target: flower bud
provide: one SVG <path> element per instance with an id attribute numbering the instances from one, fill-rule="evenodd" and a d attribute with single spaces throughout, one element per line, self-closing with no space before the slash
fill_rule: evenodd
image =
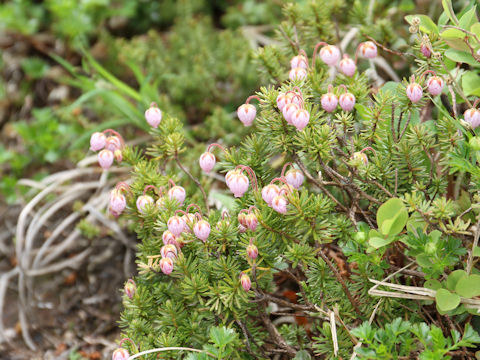
<path id="1" fill-rule="evenodd" d="M 304 179 L 304 176 L 302 172 L 294 168 L 293 168 L 286 172 L 285 177 L 287 181 L 288 184 L 292 186 L 296 189 L 299 189 L 303 183 Z"/>
<path id="2" fill-rule="evenodd" d="M 130 279 L 125 283 L 124 287 L 124 291 L 130 300 L 131 299 L 133 298 L 136 292 L 136 286 L 135 282 L 131 279 Z"/>
<path id="3" fill-rule="evenodd" d="M 142 195 L 137 198 L 136 204 L 138 211 L 142 214 L 144 214 L 147 207 L 152 205 L 154 202 L 153 198 L 151 196 L 147 195 Z"/>
<path id="4" fill-rule="evenodd" d="M 97 151 L 103 149 L 106 145 L 106 137 L 103 133 L 99 132 L 95 132 L 91 135 L 90 142 L 90 149 L 93 151 Z"/>
<path id="5" fill-rule="evenodd" d="M 295 56 L 291 59 L 290 64 L 292 69 L 296 68 L 300 68 L 307 69 L 308 67 L 308 59 L 303 55 L 298 55 L 296 56 Z"/>
<path id="6" fill-rule="evenodd" d="M 234 195 L 234 197 L 242 197 L 244 194 L 248 189 L 249 184 L 249 180 L 247 176 L 240 172 L 236 172 L 238 173 L 234 174 L 230 181 L 228 185 L 230 190 L 231 190 Z"/>
<path id="7" fill-rule="evenodd" d="M 242 104 L 237 110 L 237 115 L 239 119 L 243 124 L 244 126 L 248 127 L 252 125 L 256 115 L 256 109 L 254 105 L 250 104 Z"/>
<path id="8" fill-rule="evenodd" d="M 205 220 L 199 220 L 194 226 L 193 230 L 195 235 L 201 240 L 205 242 L 209 236 L 211 229 L 210 224 Z"/>
<path id="9" fill-rule="evenodd" d="M 289 74 L 289 78 L 291 81 L 302 80 L 306 78 L 307 76 L 307 72 L 304 68 L 298 67 L 290 70 Z"/>
<path id="10" fill-rule="evenodd" d="M 184 220 L 179 216 L 177 215 L 173 215 L 175 216 L 170 217 L 167 223 L 168 230 L 175 236 L 179 236 L 185 229 L 186 224 Z"/>
<path id="11" fill-rule="evenodd" d="M 339 104 L 343 111 L 350 111 L 354 108 L 356 100 L 354 95 L 350 93 L 346 92 L 348 93 L 341 94 L 339 97 Z"/>
<path id="12" fill-rule="evenodd" d="M 374 42 L 371 41 L 367 41 L 360 44 L 359 49 L 361 56 L 365 58 L 372 59 L 376 57 L 377 55 L 377 47 Z"/>
<path id="13" fill-rule="evenodd" d="M 247 227 L 246 220 L 247 213 L 243 212 L 240 212 L 237 217 L 239 224 L 240 224 L 245 227 Z"/>
<path id="14" fill-rule="evenodd" d="M 252 231 L 255 231 L 258 225 L 258 220 L 255 214 L 251 213 L 250 213 L 245 216 L 245 226 Z"/>
<path id="15" fill-rule="evenodd" d="M 474 129 L 479 126 L 480 126 L 480 111 L 474 108 L 470 108 L 464 112 L 464 120 Z"/>
<path id="16" fill-rule="evenodd" d="M 430 58 L 431 56 L 431 52 L 429 48 L 424 44 L 422 44 L 420 48 L 421 53 L 427 58 Z"/>
<path id="17" fill-rule="evenodd" d="M 199 159 L 199 164 L 201 168 L 205 173 L 209 173 L 214 167 L 216 163 L 216 159 L 214 155 L 210 152 L 207 151 L 202 154 Z"/>
<path id="18" fill-rule="evenodd" d="M 284 214 L 287 212 L 287 208 L 288 202 L 285 197 L 281 195 L 277 195 L 272 201 L 272 208 L 279 213 Z"/>
<path id="19" fill-rule="evenodd" d="M 174 261 L 177 257 L 177 249 L 175 245 L 171 244 L 168 244 L 161 247 L 160 253 L 163 258 L 170 258 Z"/>
<path id="20" fill-rule="evenodd" d="M 161 259 L 159 265 L 161 270 L 164 274 L 169 275 L 173 270 L 174 265 L 173 260 L 169 257 L 165 257 Z"/>
<path id="21" fill-rule="evenodd" d="M 150 108 L 148 108 L 145 112 L 145 118 L 148 124 L 154 128 L 158 127 L 162 119 L 162 113 L 160 109 L 158 107 L 156 103 L 151 103 Z"/>
<path id="22" fill-rule="evenodd" d="M 309 123 L 310 115 L 308 111 L 304 109 L 297 109 L 293 114 L 291 118 L 291 124 L 296 127 L 297 130 L 300 131 L 304 129 L 308 124 Z"/>
<path id="23" fill-rule="evenodd" d="M 251 244 L 247 246 L 247 253 L 248 257 L 252 259 L 256 259 L 258 256 L 258 249 L 255 245 Z"/>
<path id="24" fill-rule="evenodd" d="M 407 97 L 409 98 L 412 103 L 416 103 L 420 101 L 423 95 L 423 91 L 421 86 L 418 83 L 412 82 L 407 86 L 406 91 Z"/>
<path id="25" fill-rule="evenodd" d="M 339 64 L 340 71 L 347 76 L 352 77 L 354 74 L 356 70 L 356 65 L 354 61 L 349 56 L 345 54 Z"/>
<path id="26" fill-rule="evenodd" d="M 283 93 L 279 93 L 279 94 L 276 99 L 277 106 L 280 111 L 282 111 L 286 104 L 287 104 L 286 99 L 286 95 Z"/>
<path id="27" fill-rule="evenodd" d="M 241 284 L 242 286 L 245 291 L 249 291 L 251 287 L 251 281 L 248 275 L 242 273 L 240 279 Z"/>
<path id="28" fill-rule="evenodd" d="M 338 99 L 336 95 L 332 92 L 328 92 L 328 93 L 323 94 L 321 98 L 321 104 L 323 109 L 328 112 L 333 112 L 336 108 L 338 103 Z"/>
<path id="29" fill-rule="evenodd" d="M 179 186 L 173 186 L 170 190 L 169 188 L 168 195 L 169 199 L 171 200 L 175 199 L 180 205 L 181 206 L 183 205 L 186 195 L 185 189 L 183 187 Z"/>
<path id="30" fill-rule="evenodd" d="M 162 238 L 164 245 L 171 244 L 176 245 L 176 237 L 171 231 L 167 230 L 163 232 L 162 237 Z"/>
<path id="31" fill-rule="evenodd" d="M 114 155 L 112 151 L 106 149 L 102 149 L 98 154 L 98 162 L 101 167 L 105 170 L 106 170 L 112 166 L 114 159 Z"/>
<path id="32" fill-rule="evenodd" d="M 110 198 L 109 207 L 111 213 L 115 216 L 119 216 L 124 210 L 126 206 L 126 199 L 124 195 L 119 191 L 117 189 L 113 189 L 110 194 Z"/>
<path id="33" fill-rule="evenodd" d="M 117 162 L 120 163 L 122 162 L 123 158 L 122 150 L 118 149 L 117 148 L 114 152 L 114 157 Z"/>
<path id="34" fill-rule="evenodd" d="M 293 103 L 289 103 L 283 108 L 282 113 L 284 117 L 288 124 L 292 125 L 292 120 L 293 116 L 298 109 L 299 111 L 299 106 L 296 104 L 292 102 Z"/>
<path id="35" fill-rule="evenodd" d="M 247 231 L 247 227 L 240 224 L 239 223 L 238 229 L 239 233 L 245 233 Z"/>
<path id="36" fill-rule="evenodd" d="M 359 152 L 361 151 L 353 153 L 352 158 L 352 159 L 357 166 L 360 165 L 364 165 L 364 166 L 368 165 L 368 159 L 367 155 L 363 152 Z"/>
<path id="37" fill-rule="evenodd" d="M 429 93 L 433 96 L 439 95 L 442 91 L 444 86 L 444 82 L 442 78 L 438 76 L 431 76 L 427 82 L 427 86 Z"/>
<path id="38" fill-rule="evenodd" d="M 340 58 L 340 53 L 339 49 L 335 46 L 331 45 L 327 45 L 323 47 L 322 47 L 320 51 L 320 58 L 321 58 L 323 62 L 330 66 L 335 66 L 338 62 Z"/>
<path id="39" fill-rule="evenodd" d="M 266 185 L 262 190 L 262 197 L 265 202 L 266 202 L 270 207 L 274 198 L 274 197 L 278 195 L 280 190 L 279 189 L 277 185 L 273 184 L 268 184 L 270 185 Z"/>
<path id="40" fill-rule="evenodd" d="M 120 138 L 116 136 L 111 136 L 106 139 L 106 143 L 105 148 L 113 152 L 118 149 L 121 149 L 122 145 Z"/>
<path id="41" fill-rule="evenodd" d="M 122 348 L 117 348 L 112 354 L 112 360 L 127 360 L 130 356 L 127 350 Z"/>
<path id="42" fill-rule="evenodd" d="M 286 104 L 293 103 L 299 106 L 300 106 L 303 104 L 303 100 L 301 94 L 296 91 L 289 91 L 285 96 Z"/>

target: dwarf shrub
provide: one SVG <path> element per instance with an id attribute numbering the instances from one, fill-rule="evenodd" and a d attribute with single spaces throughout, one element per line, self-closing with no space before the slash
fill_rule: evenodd
<path id="1" fill-rule="evenodd" d="M 447 0 L 439 26 L 421 16 L 408 17 L 413 42 L 407 51 L 396 52 L 368 37 L 368 19 L 346 43 L 336 36 L 351 31 L 351 26 L 339 27 L 339 20 L 346 17 L 347 3 L 340 1 L 290 5 L 285 8 L 286 20 L 279 29 L 279 45 L 265 47 L 256 54 L 256 62 L 265 80 L 271 81 L 237 109 L 238 120 L 252 130 L 236 148 L 215 137 L 203 149 L 195 146 L 179 120 L 164 113 L 149 133 L 153 136 L 146 150 L 124 147 L 122 161 L 132 167 L 132 177 L 112 191 L 112 213 L 138 233 L 138 276 L 126 285 L 121 326 L 127 339 L 121 343 L 132 354 L 145 351 L 144 359 L 168 358 L 217 359 L 317 358 L 350 358 L 383 359 L 404 358 L 443 359 L 458 355 L 471 358 L 480 338 L 474 329 L 480 304 L 480 282 L 476 262 L 480 230 L 478 201 L 479 179 L 475 127 L 477 112 L 474 97 L 466 97 L 452 63 L 444 60 L 448 46 L 439 33 L 450 22 L 461 29 Z M 381 83 L 377 59 L 385 52 L 386 57 L 398 56 L 408 63 L 412 70 L 403 81 Z M 352 12 L 361 13 L 357 1 Z"/>

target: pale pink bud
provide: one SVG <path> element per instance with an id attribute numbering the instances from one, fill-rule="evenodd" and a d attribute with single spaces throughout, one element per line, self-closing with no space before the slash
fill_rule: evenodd
<path id="1" fill-rule="evenodd" d="M 184 220 L 179 216 L 176 215 L 171 217 L 168 219 L 167 224 L 168 229 L 173 235 L 178 236 L 184 231 L 186 225 Z"/>
<path id="2" fill-rule="evenodd" d="M 171 244 L 167 244 L 161 247 L 160 253 L 163 258 L 170 258 L 173 260 L 175 260 L 177 256 L 177 249 L 175 245 Z"/>
<path id="3" fill-rule="evenodd" d="M 240 224 L 245 227 L 247 227 L 246 220 L 247 214 L 244 212 L 240 212 L 237 217 L 238 219 L 239 224 Z"/>
<path id="4" fill-rule="evenodd" d="M 112 355 L 112 360 L 127 360 L 130 356 L 127 350 L 122 348 L 119 348 L 115 350 Z"/>
<path id="5" fill-rule="evenodd" d="M 322 47 L 320 51 L 320 57 L 327 65 L 331 66 L 335 66 L 339 60 L 340 58 L 340 53 L 339 49 L 335 46 L 331 45 L 327 45 L 323 47 Z"/>
<path id="6" fill-rule="evenodd" d="M 248 245 L 246 250 L 247 252 L 248 257 L 250 257 L 252 259 L 256 259 L 258 256 L 258 249 L 255 245 L 251 244 L 249 245 Z"/>
<path id="7" fill-rule="evenodd" d="M 199 163 L 201 168 L 205 173 L 209 173 L 214 167 L 216 163 L 216 159 L 214 155 L 210 152 L 206 152 L 201 155 L 199 159 Z"/>
<path id="8" fill-rule="evenodd" d="M 360 55 L 365 58 L 372 59 L 376 57 L 377 55 L 377 47 L 374 42 L 370 41 L 365 42 L 361 43 L 359 47 Z"/>
<path id="9" fill-rule="evenodd" d="M 283 93 L 279 93 L 279 94 L 276 99 L 277 107 L 281 112 L 287 103 L 286 95 Z"/>
<path id="10" fill-rule="evenodd" d="M 144 214 L 148 206 L 151 206 L 154 202 L 154 200 L 151 196 L 147 195 L 142 195 L 137 198 L 136 204 L 138 211 L 142 214 Z"/>
<path id="11" fill-rule="evenodd" d="M 230 182 L 234 176 L 235 173 L 236 175 L 236 170 L 230 170 L 226 173 L 225 177 L 226 185 L 229 187 Z"/>
<path id="12" fill-rule="evenodd" d="M 255 231 L 258 225 L 258 220 L 255 214 L 251 213 L 245 216 L 245 224 L 241 224 L 243 225 L 247 225 L 245 226 L 252 231 Z"/>
<path id="13" fill-rule="evenodd" d="M 236 173 L 231 179 L 228 186 L 234 195 L 234 197 L 242 197 L 244 194 L 248 189 L 249 184 L 249 180 L 247 176 L 242 173 Z"/>
<path id="14" fill-rule="evenodd" d="M 133 298 L 136 292 L 136 286 L 135 282 L 131 279 L 130 279 L 125 283 L 124 290 L 124 291 L 128 298 L 131 299 Z"/>
<path id="15" fill-rule="evenodd" d="M 239 119 L 244 125 L 244 126 L 248 127 L 252 125 L 256 115 L 256 109 L 254 105 L 250 104 L 242 104 L 237 110 L 237 115 Z"/>
<path id="16" fill-rule="evenodd" d="M 119 216 L 124 210 L 126 206 L 126 199 L 124 195 L 119 191 L 117 189 L 113 189 L 110 194 L 110 197 L 109 208 L 111 212 L 114 216 Z"/>
<path id="17" fill-rule="evenodd" d="M 121 149 L 122 144 L 120 138 L 116 136 L 111 136 L 106 139 L 106 143 L 105 148 L 113 152 L 118 149 Z"/>
<path id="18" fill-rule="evenodd" d="M 353 76 L 356 70 L 356 65 L 354 61 L 349 56 L 345 54 L 339 64 L 340 71 L 344 74 L 349 77 Z"/>
<path id="19" fill-rule="evenodd" d="M 271 205 L 274 210 L 282 214 L 284 214 L 287 212 L 287 208 L 288 202 L 285 197 L 281 195 L 277 195 L 272 201 L 272 205 Z"/>
<path id="20" fill-rule="evenodd" d="M 420 50 L 422 53 L 426 58 L 430 58 L 431 56 L 431 52 L 428 47 L 424 44 L 422 44 Z"/>
<path id="21" fill-rule="evenodd" d="M 297 68 L 302 68 L 307 69 L 308 67 L 308 62 L 307 58 L 303 55 L 299 55 L 295 56 L 291 59 L 290 64 L 292 69 Z"/>
<path id="22" fill-rule="evenodd" d="M 123 158 L 122 150 L 118 149 L 117 148 L 114 152 L 114 157 L 117 162 L 120 163 L 122 162 Z"/>
<path id="23" fill-rule="evenodd" d="M 193 230 L 195 235 L 201 240 L 204 242 L 206 241 L 210 233 L 211 229 L 210 224 L 205 220 L 199 220 L 194 226 Z"/>
<path id="24" fill-rule="evenodd" d="M 186 214 L 188 215 L 183 215 L 182 218 L 185 224 L 184 231 L 188 233 L 192 233 L 191 228 L 194 224 L 196 220 L 195 215 L 191 213 Z"/>
<path id="25" fill-rule="evenodd" d="M 282 112 L 284 117 L 288 124 L 292 124 L 293 115 L 294 115 L 297 110 L 299 110 L 299 106 L 296 104 L 292 102 L 293 103 L 289 103 L 284 107 Z"/>
<path id="26" fill-rule="evenodd" d="M 169 199 L 171 200 L 175 199 L 180 205 L 181 206 L 183 205 L 186 195 L 185 189 L 183 187 L 179 186 L 173 186 L 170 190 L 169 188 L 168 195 Z"/>
<path id="27" fill-rule="evenodd" d="M 279 189 L 277 185 L 273 184 L 268 184 L 270 185 L 266 185 L 262 190 L 262 197 L 265 202 L 270 206 L 271 206 L 273 200 L 278 194 L 280 190 Z"/>
<path id="28" fill-rule="evenodd" d="M 474 108 L 470 108 L 464 112 L 464 120 L 474 129 L 479 126 L 480 126 L 480 111 Z"/>
<path id="29" fill-rule="evenodd" d="M 423 93 L 422 87 L 417 83 L 413 82 L 407 86 L 406 91 L 407 96 L 410 100 L 411 102 L 416 103 L 421 100 Z"/>
<path id="30" fill-rule="evenodd" d="M 288 184 L 292 186 L 296 189 L 299 189 L 303 183 L 304 179 L 304 176 L 302 172 L 296 169 L 293 168 L 286 172 L 285 177 L 287 181 Z"/>
<path id="31" fill-rule="evenodd" d="M 338 103 L 338 99 L 336 95 L 332 92 L 328 92 L 328 93 L 323 94 L 321 98 L 321 104 L 323 109 L 328 112 L 333 112 L 336 108 Z"/>
<path id="32" fill-rule="evenodd" d="M 176 245 L 176 237 L 171 231 L 167 230 L 163 232 L 162 237 L 162 238 L 164 245 L 171 244 Z"/>
<path id="33" fill-rule="evenodd" d="M 103 133 L 99 132 L 96 132 L 91 135 L 90 142 L 90 149 L 93 151 L 97 151 L 103 149 L 106 145 L 106 137 Z"/>
<path id="34" fill-rule="evenodd" d="M 112 151 L 106 149 L 102 149 L 98 154 L 98 162 L 101 167 L 105 170 L 106 170 L 112 166 L 114 159 L 114 155 Z"/>
<path id="35" fill-rule="evenodd" d="M 153 127 L 153 128 L 157 128 L 159 125 L 162 119 L 162 113 L 161 111 L 155 103 L 152 103 L 149 108 L 145 111 L 145 118 L 149 125 Z"/>
<path id="36" fill-rule="evenodd" d="M 290 70 L 289 74 L 289 78 L 291 81 L 302 80 L 306 78 L 307 76 L 307 72 L 304 68 L 298 67 Z"/>
<path id="37" fill-rule="evenodd" d="M 245 233 L 247 231 L 247 227 L 240 224 L 239 223 L 238 229 L 239 233 Z"/>
<path id="38" fill-rule="evenodd" d="M 242 274 L 240 278 L 240 281 L 242 286 L 245 291 L 249 291 L 251 287 L 251 281 L 248 275 L 247 275 L 243 273 Z"/>
<path id="39" fill-rule="evenodd" d="M 358 164 L 368 165 L 368 158 L 366 154 L 362 152 L 355 152 L 354 154 L 353 152 L 352 158 L 354 161 L 360 163 Z"/>
<path id="40" fill-rule="evenodd" d="M 304 109 L 298 109 L 293 115 L 291 118 L 291 124 L 296 127 L 297 130 L 300 131 L 304 129 L 308 124 L 309 123 L 310 115 L 308 111 Z"/>
<path id="41" fill-rule="evenodd" d="M 427 86 L 428 90 L 432 96 L 434 96 L 439 95 L 442 91 L 444 86 L 444 82 L 442 78 L 438 76 L 431 76 L 427 82 Z"/>
<path id="42" fill-rule="evenodd" d="M 354 108 L 356 100 L 354 95 L 350 93 L 346 92 L 348 93 L 344 93 L 339 96 L 339 104 L 341 108 L 345 111 L 350 111 Z"/>
<path id="43" fill-rule="evenodd" d="M 169 275 L 173 270 L 174 265 L 173 260 L 169 257 L 163 257 L 160 261 L 159 265 L 161 270 L 164 274 Z"/>

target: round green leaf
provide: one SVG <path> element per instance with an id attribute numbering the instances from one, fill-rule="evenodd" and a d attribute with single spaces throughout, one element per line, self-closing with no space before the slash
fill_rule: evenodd
<path id="1" fill-rule="evenodd" d="M 471 53 L 464 51 L 452 49 L 449 49 L 445 51 L 445 56 L 451 60 L 456 61 L 454 62 L 466 63 L 472 65 L 479 65 L 479 64 L 471 54 Z"/>
<path id="2" fill-rule="evenodd" d="M 436 290 L 434 291 L 441 289 L 442 287 L 442 283 L 441 285 L 440 281 L 433 279 L 429 279 L 431 280 L 427 280 L 424 284 L 424 287 L 429 289 Z"/>
<path id="3" fill-rule="evenodd" d="M 438 307 L 441 311 L 449 311 L 455 309 L 460 303 L 460 296 L 449 291 L 445 289 L 439 289 L 436 293 L 435 300 L 436 298 L 436 303 Z"/>
<path id="4" fill-rule="evenodd" d="M 473 256 L 478 257 L 480 256 L 480 246 L 479 248 L 478 246 L 474 248 L 473 251 Z"/>
<path id="5" fill-rule="evenodd" d="M 447 278 L 446 285 L 448 289 L 454 291 L 459 280 L 467 276 L 467 273 L 463 270 L 456 270 L 449 274 L 449 276 Z"/>
<path id="6" fill-rule="evenodd" d="M 461 296 L 467 298 L 471 298 L 476 296 L 480 296 L 480 275 L 471 275 L 467 277 L 463 277 L 457 282 L 455 290 Z"/>
<path id="7" fill-rule="evenodd" d="M 402 201 L 398 198 L 392 198 L 379 207 L 377 214 L 377 223 L 381 232 L 386 235 L 392 236 L 397 234 L 401 232 L 405 226 L 407 222 L 408 218 L 408 213 Z"/>
<path id="8" fill-rule="evenodd" d="M 379 237 L 373 237 L 369 239 L 369 244 L 376 249 L 387 245 L 391 243 L 394 239 L 392 238 L 387 238 L 387 239 Z"/>

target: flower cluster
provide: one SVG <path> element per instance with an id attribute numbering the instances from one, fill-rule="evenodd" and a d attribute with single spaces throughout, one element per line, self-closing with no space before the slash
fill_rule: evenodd
<path id="1" fill-rule="evenodd" d="M 100 151 L 98 154 L 98 162 L 101 167 L 105 170 L 109 169 L 112 165 L 115 159 L 119 163 L 123 160 L 122 150 L 124 146 L 124 142 L 122 136 L 117 132 L 111 129 L 107 129 L 102 132 L 96 132 L 91 135 L 90 142 L 90 150 L 95 151 Z"/>

